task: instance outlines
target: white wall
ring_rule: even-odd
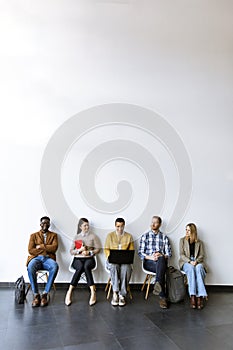
[[[233,53],[232,47],[233,25],[232,18],[233,2],[228,0],[125,1],[121,0],[109,1],[33,1],[0,1],[0,40],[1,63],[0,67],[1,163],[1,228],[0,281],[14,281],[22,273],[26,276],[25,265],[29,235],[39,229],[39,218],[45,214],[51,215],[53,227],[60,235],[60,245],[57,256],[60,267],[57,281],[69,281],[71,276],[68,270],[70,241],[76,230],[76,217],[87,216],[91,221],[94,231],[100,236],[103,243],[107,232],[111,230],[116,216],[124,215],[128,224],[127,228],[137,240],[149,225],[152,213],[162,215],[164,219],[163,229],[170,237],[173,249],[172,264],[177,265],[179,238],[184,235],[186,223],[191,221],[197,224],[200,238],[205,242],[207,260],[210,270],[206,280],[208,284],[232,285],[231,256],[233,243],[231,223],[233,186],[233,167],[231,155],[233,147],[232,131]],[[126,180],[132,187],[131,201],[120,211],[112,213],[107,209],[102,213],[88,206],[79,191],[79,171],[82,166],[81,160],[88,159],[88,154],[102,143],[116,140],[133,141],[150,152],[156,167],[154,184],[150,183],[151,171],[147,172],[148,160],[141,166],[131,160],[115,160],[104,165],[95,176],[95,188],[103,201],[116,201],[116,186],[120,180]],[[119,117],[114,114],[114,107],[110,105],[109,121],[119,123],[97,127],[103,117],[108,118],[106,110],[100,113],[95,108],[91,110],[93,129],[88,128],[83,110],[112,103],[133,105],[136,111],[145,112],[145,120],[141,117],[142,129],[135,127],[133,120],[134,112],[125,105]],[[185,200],[189,199],[190,181],[192,185],[192,194],[188,205],[181,206],[176,225],[169,224],[180,192]],[[106,275],[103,270],[104,258],[102,253],[99,258],[99,267],[95,277],[97,282],[106,281]],[[155,205],[142,214],[147,205],[149,195],[156,189],[160,197],[155,200]],[[133,282],[143,281],[139,260],[136,256]],[[76,129],[70,130],[70,120],[80,121],[76,136],[82,131],[87,133],[79,139],[75,139]],[[61,147],[67,148],[58,174],[60,148],[57,136],[61,139]],[[152,135],[148,134],[147,110],[155,119],[151,123]],[[60,184],[61,198],[53,192],[53,176],[56,184]],[[50,145],[55,140],[58,145],[51,160]],[[59,213],[64,204],[62,196],[65,196],[67,212]],[[167,132],[166,140],[158,138],[163,133],[161,124]],[[188,172],[189,166],[185,151],[189,156],[193,176]],[[51,161],[45,170],[43,166],[45,159]],[[85,180],[81,192],[89,190]],[[69,132],[73,133],[74,143],[70,143]],[[178,141],[181,149],[172,146]],[[128,117],[131,125],[124,125]],[[186,191],[180,185],[188,185]],[[53,195],[54,207],[50,206]],[[48,180],[46,185],[46,169],[48,173]],[[163,189],[167,194],[163,200]],[[128,197],[123,193],[123,201]],[[126,120],[121,120],[123,113]]]

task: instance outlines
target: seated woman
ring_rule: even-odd
[[[186,236],[180,239],[180,256],[179,263],[180,269],[184,271],[187,276],[188,280],[188,287],[190,298],[190,307],[194,309],[196,308],[201,309],[203,308],[203,298],[207,296],[204,280],[206,275],[206,267],[204,261],[204,252],[203,245],[202,241],[198,239],[196,225],[191,223],[186,226]]]
[[[89,305],[94,305],[96,302],[96,289],[94,283],[92,272],[95,266],[95,262],[94,255],[99,253],[100,249],[100,243],[98,237],[94,234],[89,231],[89,221],[85,218],[80,218],[78,225],[78,230],[73,240],[72,245],[70,250],[70,254],[74,256],[72,267],[76,270],[73,276],[68,290],[65,299],[65,303],[68,307],[72,302],[72,293],[75,287],[76,287],[83,272],[85,272],[87,283],[90,288],[91,292],[91,296],[89,301]]]

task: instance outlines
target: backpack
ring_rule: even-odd
[[[184,276],[181,271],[177,269],[172,266],[167,267],[166,276],[166,287],[168,300],[172,303],[177,303],[183,300],[184,300],[186,293],[186,289],[184,281]]]
[[[19,304],[23,304],[26,297],[25,290],[25,282],[23,276],[20,276],[15,283],[15,302]]]

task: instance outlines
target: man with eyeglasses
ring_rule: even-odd
[[[56,253],[58,246],[58,241],[57,234],[53,232],[49,231],[50,223],[50,217],[45,216],[40,219],[40,231],[35,233],[31,234],[29,241],[28,248],[29,255],[26,263],[30,282],[34,297],[32,304],[32,307],[47,306],[49,301],[49,293],[53,285],[55,279],[58,272],[58,265],[56,262]],[[37,279],[37,270],[47,270],[49,274],[48,280],[41,296],[39,293]]]

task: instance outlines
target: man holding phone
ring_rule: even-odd
[[[153,293],[160,296],[160,300],[159,304],[161,308],[166,309],[167,305],[165,290],[165,276],[167,263],[167,259],[172,256],[170,243],[168,237],[159,230],[162,223],[162,219],[158,216],[152,216],[151,229],[141,236],[139,250],[138,252],[139,256],[143,261],[143,265],[146,270],[156,273],[156,279]]]

